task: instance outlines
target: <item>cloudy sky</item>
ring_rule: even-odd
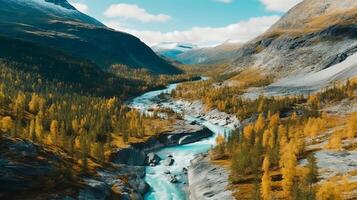
[[[213,45],[222,43],[226,41],[245,42],[255,37],[263,32],[280,18],[289,9],[302,0],[69,0],[78,10],[96,18],[108,26],[117,30],[127,32],[136,36],[149,45],[154,45],[163,42],[182,42],[191,43],[203,46]]]

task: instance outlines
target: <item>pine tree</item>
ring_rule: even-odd
[[[312,184],[316,183],[318,179],[317,180],[318,174],[318,170],[316,156],[315,158],[314,154],[309,154],[308,158],[307,156],[308,165],[307,163],[308,173],[306,178],[307,180],[307,182],[310,186],[311,188]]]

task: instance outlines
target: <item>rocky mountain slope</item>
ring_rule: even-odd
[[[311,75],[321,71],[329,68],[344,61],[357,52],[357,1],[353,0],[306,0],[293,8],[265,33],[244,45],[237,51],[231,64],[230,71],[235,71],[250,67],[256,67],[262,69],[268,73],[272,73],[278,77],[302,77],[308,74],[313,77],[318,75]],[[348,66],[341,71],[341,66],[335,66],[336,70],[329,70],[329,75],[325,79],[320,81],[322,86],[334,81],[347,78],[356,75],[355,64],[357,60],[353,59],[348,61]],[[294,86],[305,86],[304,81],[300,81],[301,84]],[[295,82],[291,78],[289,82]],[[284,86],[284,82],[279,86]],[[340,76],[341,73],[345,74]]]
[[[121,64],[136,68],[146,68],[151,71],[158,74],[165,73],[179,73],[180,71],[159,57],[147,46],[137,38],[129,34],[112,30],[107,27],[98,21],[78,11],[65,0],[0,0],[0,34],[9,37],[28,41],[60,50],[72,56],[82,58],[92,62],[104,69],[108,68],[111,64]]]

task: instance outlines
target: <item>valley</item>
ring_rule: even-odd
[[[289,6],[282,8],[268,0],[247,1],[243,3],[239,0],[220,1],[184,2],[178,6],[171,1],[159,5],[140,0],[134,3],[126,0],[93,2],[89,0],[0,0],[0,199],[31,200],[220,200],[357,200],[357,2],[353,0],[283,0]],[[196,6],[204,8],[199,13]]]

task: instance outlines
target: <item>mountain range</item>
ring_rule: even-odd
[[[65,0],[0,0],[0,34],[5,37],[24,41],[49,48],[55,49],[68,55],[91,62],[105,70],[114,64],[121,64],[133,68],[144,68],[156,74],[170,74],[181,73],[178,69],[159,57],[146,45],[137,38],[129,34],[123,32],[119,32],[109,28],[97,20],[82,13],[77,10],[69,3]]]

